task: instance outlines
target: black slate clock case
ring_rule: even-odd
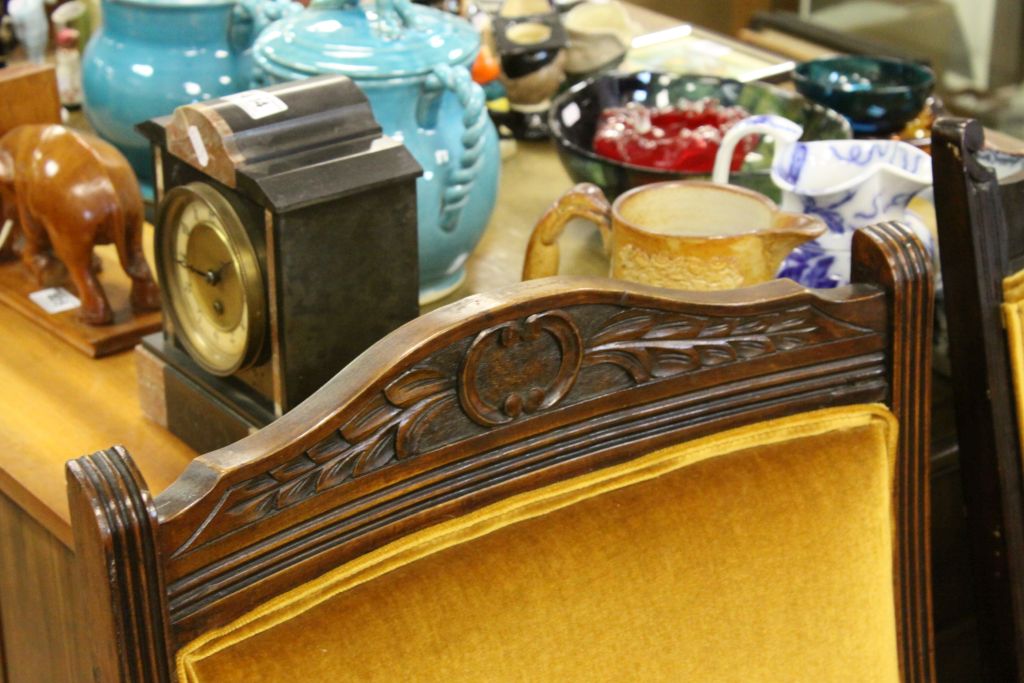
[[[346,76],[322,76],[178,108],[173,115],[141,123],[137,129],[153,143],[157,206],[171,188],[199,181],[215,188],[235,209],[256,251],[262,271],[267,302],[265,336],[258,360],[225,378],[204,371],[189,357],[176,335],[165,289],[163,334],[147,337],[143,347],[163,362],[167,428],[201,452],[223,446],[268,423],[305,399],[352,359],[385,334],[418,315],[418,274],[416,184],[421,168],[402,144],[383,135],[361,90]]]

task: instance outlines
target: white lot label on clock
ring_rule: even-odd
[[[224,99],[234,104],[243,110],[252,120],[258,120],[288,110],[287,104],[281,99],[270,93],[257,89],[226,96]]]
[[[197,160],[200,165],[204,168],[209,164],[209,155],[197,126],[189,125],[187,129],[187,133]]]
[[[49,314],[55,314],[74,309],[80,307],[80,300],[63,287],[56,287],[54,288],[48,288],[36,291],[29,294],[29,298]]]

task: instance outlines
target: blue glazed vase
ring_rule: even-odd
[[[423,176],[417,180],[420,303],[435,301],[457,288],[465,278],[465,262],[484,231],[496,201],[500,161],[497,136],[486,110],[484,92],[471,78],[469,69],[479,49],[479,35],[468,23],[452,15],[403,0],[378,0],[375,7],[360,7],[358,0],[315,0],[307,10],[274,23],[261,33],[252,49],[258,80],[269,83],[298,79],[328,72],[352,77],[365,93],[384,132],[404,143],[423,168]]]
[[[149,143],[133,129],[136,123],[168,114],[181,105],[215,98],[248,89],[252,69],[249,48],[257,30],[282,14],[302,7],[285,2],[237,2],[233,0],[102,0],[103,27],[91,37],[83,56],[84,109],[90,124],[99,135],[114,144],[130,161],[147,195],[152,196],[153,171]]]

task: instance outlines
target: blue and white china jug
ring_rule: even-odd
[[[279,82],[325,73],[348,75],[363,89],[384,132],[402,141],[425,170],[417,181],[421,304],[441,298],[459,286],[465,276],[465,262],[481,236],[496,202],[500,158],[497,136],[487,112],[483,90],[471,79],[469,69],[479,49],[479,33],[467,22],[453,15],[403,0],[378,0],[374,6],[361,7],[358,0],[314,0],[307,10],[274,23],[259,36],[253,49],[258,81]]]
[[[801,212],[821,217],[829,229],[823,236],[797,247],[783,264],[778,277],[788,277],[808,287],[827,288],[849,283],[852,240],[854,230],[877,222],[899,220],[910,226],[934,256],[933,236],[920,220],[906,209],[916,193],[932,185],[931,159],[928,154],[907,143],[888,140],[838,140],[798,142],[803,128],[790,120],[772,115],[750,116],[738,123],[725,135],[716,159],[712,180],[721,183],[728,182],[729,160],[738,141],[747,135],[764,134],[774,137],[775,149],[771,171],[772,182],[782,190],[781,208],[786,211]]]
[[[128,158],[147,196],[152,196],[153,177],[150,144],[133,128],[137,123],[172,113],[177,106],[219,97],[248,89],[252,63],[248,51],[258,30],[285,14],[301,10],[301,5],[284,0],[102,0],[103,27],[92,36],[83,55],[83,79],[84,109],[90,124],[99,135],[113,144]]]

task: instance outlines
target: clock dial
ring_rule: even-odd
[[[170,303],[169,310],[176,334],[192,357],[205,369],[214,374],[226,376],[253,362],[261,351],[265,330],[265,302],[263,280],[255,250],[234,208],[218,191],[203,183],[192,183],[171,190],[162,203],[157,227],[158,243],[158,266]]]

